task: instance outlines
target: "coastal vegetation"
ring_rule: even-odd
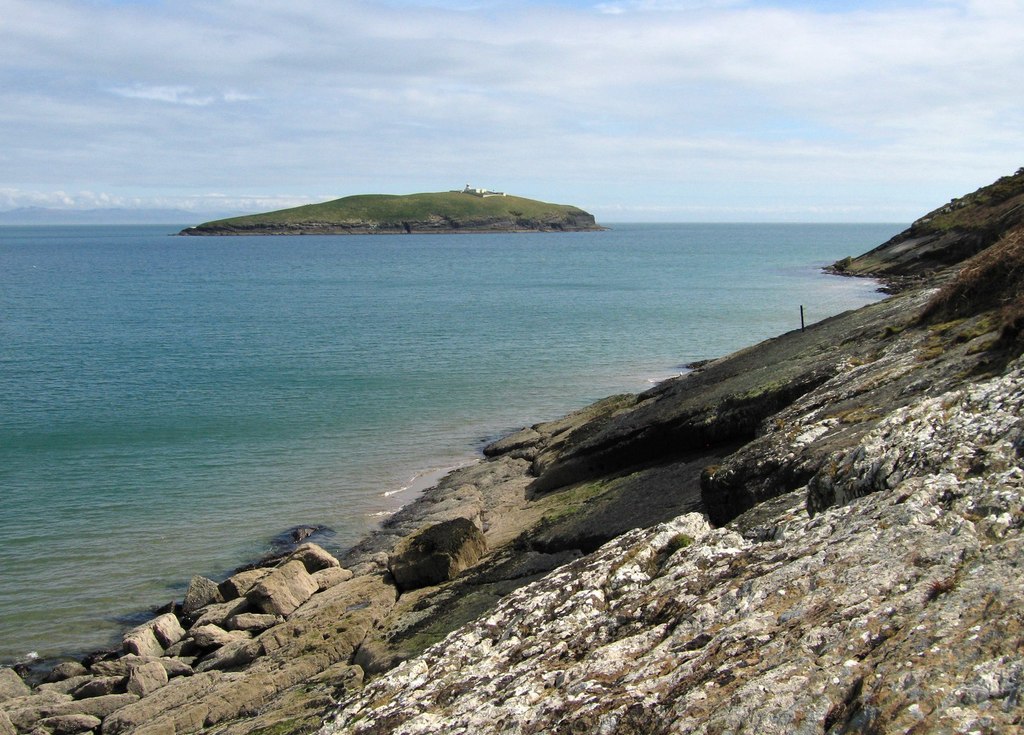
[[[1012,175],[1002,177],[993,183],[965,196],[953,199],[950,203],[939,208],[917,220],[912,227],[914,231],[923,233],[932,232],[948,232],[954,230],[964,232],[990,229],[999,226],[1002,219],[1012,212],[1015,218],[1020,216],[1020,209],[1024,203],[1024,168],[1020,168]]]
[[[991,246],[1024,225],[1024,167],[1012,175],[1002,177],[997,181],[970,194],[958,198],[918,219],[907,229],[868,253],[855,257],[847,257],[832,264],[830,271],[841,274],[881,278],[892,292],[911,285],[919,285]]]

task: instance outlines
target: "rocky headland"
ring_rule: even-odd
[[[181,230],[180,235],[334,235],[491,233],[496,232],[571,232],[604,230],[596,222],[593,215],[575,206],[554,204],[466,186],[466,190],[405,195],[357,195],[326,202],[259,214],[236,217],[208,222]]]
[[[126,634],[120,650],[61,664],[31,688],[14,670],[0,670],[0,734],[301,733],[762,733],[1017,732],[1024,723],[1024,547],[1024,243],[1024,169],[958,201],[946,222],[920,221],[879,250],[835,264],[834,270],[885,278],[897,293],[879,302],[723,357],[641,394],[610,397],[562,419],[525,428],[488,446],[481,462],[454,471],[358,545],[336,558],[312,542],[220,582],[196,577],[179,605]],[[906,244],[931,226],[920,254]]]

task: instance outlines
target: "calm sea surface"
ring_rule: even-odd
[[[897,225],[618,225],[608,232],[547,235],[181,238],[173,227],[0,227],[0,663],[106,646],[135,612],[178,598],[194,572],[218,577],[266,551],[273,536],[297,524],[326,524],[335,530],[334,550],[345,549],[414,494],[407,489],[418,475],[472,459],[486,437],[565,413],[614,392],[643,390],[693,360],[713,357],[798,327],[801,303],[810,322],[877,299],[873,283],[821,275],[821,265],[874,247],[902,228]]]

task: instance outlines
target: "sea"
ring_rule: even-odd
[[[340,554],[450,468],[476,460],[484,443],[516,428],[554,418],[613,393],[642,391],[703,361],[800,327],[801,307],[807,324],[881,298],[873,281],[824,275],[823,265],[873,248],[903,228],[899,224],[616,224],[602,232],[371,236],[177,237],[178,226],[0,226],[0,664],[78,655],[114,644],[124,630],[158,606],[180,598],[192,574],[219,578],[266,553],[280,534],[304,523],[326,527],[320,543]]]

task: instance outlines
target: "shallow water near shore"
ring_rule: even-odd
[[[713,357],[798,327],[803,304],[808,323],[879,298],[871,282],[822,275],[821,265],[872,248],[902,228],[897,225],[680,225],[616,225],[607,232],[559,234],[178,238],[173,227],[3,227],[0,234],[0,663],[84,651],[108,645],[134,613],[181,597],[185,582],[195,573],[218,577],[265,552],[274,536],[292,525],[321,523],[334,529],[331,547],[342,551],[416,494],[416,479],[433,480],[439,470],[473,459],[484,440],[523,425],[550,419],[612,393],[644,390],[691,361]]]

